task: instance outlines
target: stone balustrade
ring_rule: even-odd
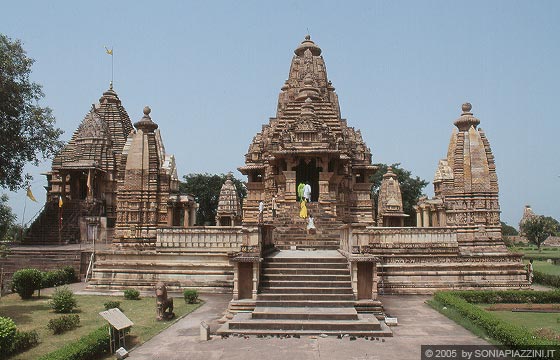
[[[171,248],[185,250],[229,251],[240,251],[243,240],[247,232],[243,230],[241,226],[232,227],[230,226],[214,226],[212,227],[202,227],[180,228],[171,227],[163,228],[158,228],[157,233],[156,248],[159,249]]]

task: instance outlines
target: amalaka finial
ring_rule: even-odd
[[[472,107],[471,103],[467,102],[463,104],[462,105],[462,109],[463,113],[470,113],[472,109]]]
[[[143,113],[148,116],[149,116],[149,115],[151,112],[151,110],[149,106],[145,106],[143,110]]]
[[[480,123],[480,120],[473,116],[472,109],[472,105],[467,102],[462,105],[462,113],[460,117],[453,124],[461,131],[468,131],[472,127],[476,128]]]

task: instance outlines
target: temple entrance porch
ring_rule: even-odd
[[[322,172],[322,168],[317,167],[317,163],[315,159],[300,159],[298,166],[295,167],[296,175],[296,184],[298,185],[302,183],[304,184],[308,183],[311,187],[311,201],[314,202],[318,201],[319,197],[319,173]],[[297,195],[297,186],[296,189],[296,197]]]

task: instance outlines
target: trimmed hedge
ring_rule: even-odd
[[[469,303],[481,303],[485,304],[504,303],[536,303],[543,304],[560,302],[560,290],[548,291],[515,290],[505,291],[482,291],[455,291],[445,292],[461,298],[465,300]]]
[[[39,336],[35,330],[29,331],[19,331],[18,329],[14,337],[10,354],[15,354],[20,353],[35,346],[39,343]]]
[[[471,293],[479,293],[473,296],[466,291],[459,291],[455,292],[436,292],[434,299],[441,304],[454,309],[462,316],[466,318],[476,325],[482,328],[493,338],[501,344],[512,347],[519,347],[537,345],[560,345],[560,341],[549,340],[535,336],[534,334],[524,327],[516,326],[498,318],[492,314],[470,303],[468,299],[473,299],[473,302],[485,303],[490,299],[504,298],[503,302],[510,302],[510,299],[517,300],[528,298],[527,291],[517,291],[522,294],[518,297],[508,296],[500,296],[502,292],[484,291],[474,291]],[[549,298],[543,294],[547,292],[532,292],[536,294],[535,298],[542,300],[540,303],[549,303],[544,299]],[[558,296],[560,296],[560,292],[553,291]],[[506,291],[506,293],[515,293],[511,291]],[[515,303],[522,301],[512,301]]]
[[[78,340],[70,343],[61,348],[43,356],[38,360],[65,360],[69,359],[76,360],[87,360],[101,357],[109,352],[110,337],[107,326],[103,326],[89,334],[84,336]]]
[[[35,291],[40,289],[43,278],[42,272],[36,269],[22,269],[17,271],[13,273],[11,284],[12,292],[18,293],[22,299],[30,299]]]
[[[533,272],[534,278],[534,282],[537,283],[554,287],[559,288],[560,288],[560,276],[556,275],[549,274],[539,271],[535,271]]]
[[[79,325],[80,321],[79,315],[75,314],[69,315],[63,315],[57,318],[50,319],[46,327],[52,331],[53,331],[53,334],[61,334],[67,331],[75,328]]]
[[[115,308],[119,309],[119,310],[123,311],[120,307],[120,302],[118,301],[108,301],[104,303],[105,310],[107,310]]]
[[[197,290],[191,289],[185,289],[183,293],[185,302],[189,304],[194,304],[198,302],[198,294]]]

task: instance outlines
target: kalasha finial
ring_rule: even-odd
[[[111,79],[110,84],[110,90],[113,90],[113,82]]]
[[[472,109],[472,105],[468,102],[467,102],[462,105],[462,109],[463,113],[470,113]]]
[[[480,123],[480,120],[473,116],[472,111],[472,105],[467,102],[462,105],[462,113],[460,117],[453,124],[461,131],[468,131],[472,127],[476,128]]]
[[[151,110],[149,106],[145,106],[143,110],[143,113],[148,116],[149,116],[149,115],[151,112]]]
[[[305,37],[306,40],[310,40],[310,36],[308,33]]]

